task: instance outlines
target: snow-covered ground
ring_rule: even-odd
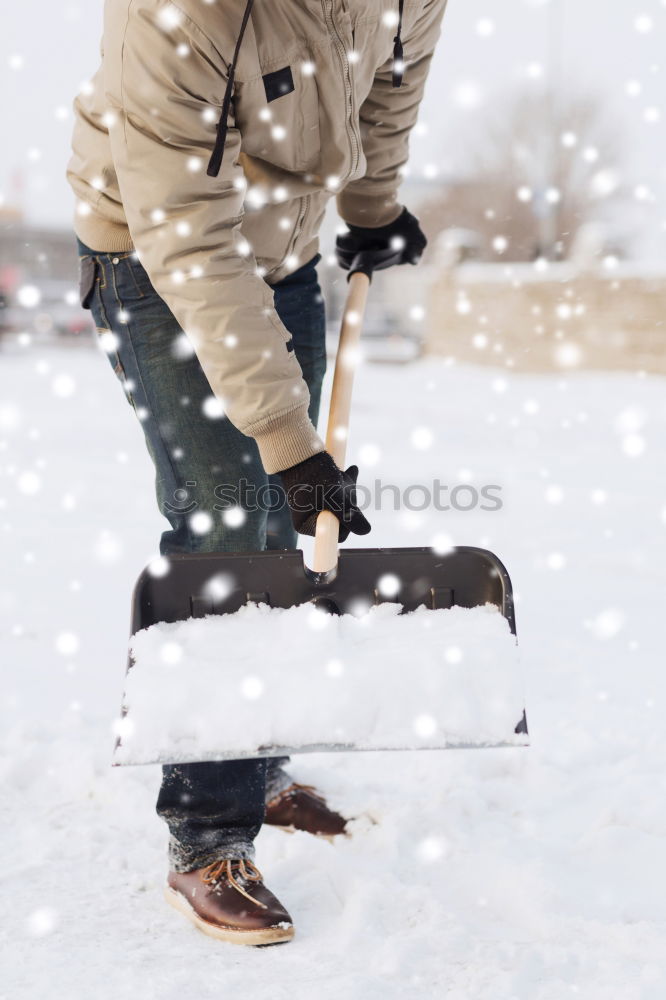
[[[0,587],[2,860],[0,996],[162,1000],[213,998],[445,998],[449,1000],[662,1000],[666,993],[666,773],[664,636],[666,404],[663,379],[628,374],[531,376],[421,362],[408,367],[367,366],[358,378],[350,456],[360,462],[364,482],[471,484],[501,485],[502,510],[371,512],[371,545],[423,545],[442,535],[492,548],[507,565],[514,581],[532,747],[522,749],[302,756],[291,764],[296,779],[315,783],[347,814],[356,816],[354,837],[338,844],[265,828],[257,840],[257,863],[295,920],[296,938],[282,948],[247,949],[206,939],[162,902],[167,831],[154,814],[158,768],[110,768],[113,734],[124,675],[131,583],[156,549],[161,520],[153,509],[151,469],[139,428],[105,359],[92,350],[32,348],[0,356]]]

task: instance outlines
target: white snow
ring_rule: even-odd
[[[257,754],[260,748],[274,747],[276,752],[297,752],[325,745],[369,750],[480,747],[526,744],[525,736],[514,735],[523,713],[524,697],[517,661],[517,646],[507,621],[495,606],[430,610],[423,606],[403,615],[398,603],[383,603],[360,614],[332,615],[306,604],[287,609],[251,604],[234,613],[153,625],[136,633],[129,644],[133,663],[125,684],[126,713],[119,723],[120,744],[115,755],[116,762],[135,764],[230,759]]]
[[[662,1000],[666,992],[666,772],[664,639],[666,411],[664,378],[569,372],[565,377],[504,374],[504,392],[493,391],[497,371],[421,362],[408,367],[369,366],[360,373],[355,393],[350,460],[368,443],[381,449],[380,461],[360,475],[370,486],[376,475],[398,483],[459,482],[458,469],[470,470],[474,484],[501,483],[504,506],[500,511],[395,512],[390,501],[373,516],[369,546],[429,544],[436,537],[492,548],[509,568],[517,594],[517,621],[532,747],[481,751],[298,755],[290,767],[297,780],[316,783],[346,815],[355,816],[353,837],[335,844],[264,827],[257,840],[257,865],[295,919],[296,938],[280,948],[247,950],[205,938],[164,903],[166,828],[153,813],[160,768],[110,767],[127,651],[130,586],[155,554],[162,521],[153,511],[153,476],[139,426],[103,354],[34,348],[0,357],[0,456],[0,654],[3,680],[0,719],[2,996],[22,1000],[34,997],[163,1000],[252,997],[258,1000],[435,998],[439,1000]],[[645,451],[628,456],[615,422],[628,409],[642,412]],[[39,494],[23,494],[16,477],[34,465],[44,483]],[[52,379],[63,372],[76,380],[77,392],[64,398],[51,393]],[[433,429],[434,443],[426,452],[411,448],[411,434],[424,425]],[[122,542],[113,561],[95,548],[105,530]],[[551,483],[563,490],[557,505],[544,495]],[[526,400],[538,400],[538,413],[525,412]]]

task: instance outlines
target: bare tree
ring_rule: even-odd
[[[429,238],[452,226],[472,230],[481,237],[481,255],[487,259],[529,260],[541,255],[553,259],[566,256],[578,229],[586,222],[607,220],[626,195],[620,179],[618,129],[609,122],[605,104],[595,96],[576,95],[567,99],[544,93],[499,99],[484,112],[474,117],[475,130],[462,138],[458,179],[439,195],[419,207]]]

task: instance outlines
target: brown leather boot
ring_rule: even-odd
[[[204,867],[183,873],[169,871],[165,899],[205,933],[220,940],[249,945],[267,945],[289,940],[295,935],[291,916],[278,900],[263,884],[263,875],[250,859],[223,859]]]
[[[347,820],[339,814],[329,808],[324,798],[317,793],[314,786],[294,782],[267,803],[264,822],[288,831],[301,830],[330,839],[336,835],[344,833]]]

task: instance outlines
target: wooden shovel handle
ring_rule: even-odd
[[[349,277],[349,289],[343,313],[339,342],[336,357],[326,438],[326,448],[340,468],[344,468],[349,424],[354,374],[359,360],[359,343],[370,281],[366,274],[359,271]],[[337,566],[339,522],[335,515],[324,510],[317,518],[312,570],[316,572],[326,572]]]

